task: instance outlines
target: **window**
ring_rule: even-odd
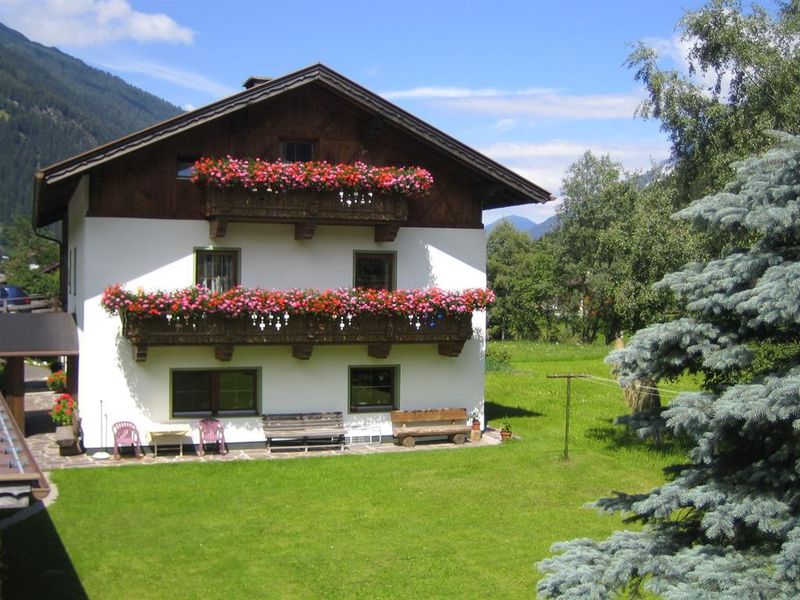
[[[394,273],[395,253],[356,252],[354,256],[354,286],[364,288],[393,290],[395,286]]]
[[[314,143],[311,141],[283,141],[280,148],[281,152],[281,159],[288,162],[309,161],[313,160],[314,156]]]
[[[396,390],[395,386],[397,367],[387,367],[383,366],[375,367],[350,367],[349,374],[349,402],[350,412],[370,412],[389,411],[395,408]]]
[[[224,291],[239,285],[239,250],[195,250],[196,263],[195,274],[195,283],[214,291]]]
[[[172,416],[178,418],[182,417],[206,415],[254,415],[258,413],[257,390],[258,373],[256,369],[227,369],[223,370],[172,370]]]
[[[177,179],[186,180],[191,179],[195,172],[195,163],[199,157],[182,157],[177,159],[176,172]]]

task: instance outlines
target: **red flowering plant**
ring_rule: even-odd
[[[53,421],[58,425],[71,425],[73,422],[73,417],[77,410],[77,403],[73,397],[69,394],[64,393],[55,398],[53,409],[49,412]]]
[[[320,291],[308,289],[276,290],[236,287],[223,292],[217,292],[198,286],[172,291],[134,292],[113,284],[104,291],[101,302],[107,313],[124,318],[164,318],[169,322],[194,322],[209,315],[218,315],[230,318],[248,317],[263,330],[267,324],[280,329],[294,315],[310,315],[339,319],[342,329],[360,315],[382,315],[406,317],[418,327],[424,321],[435,327],[435,320],[450,315],[463,315],[487,308],[496,298],[491,290],[478,288],[455,291],[433,288],[389,291],[385,290],[357,288],[339,288]]]
[[[67,377],[63,370],[59,370],[52,373],[47,379],[47,385],[50,390],[57,393],[63,393],[67,391]]]
[[[204,157],[196,161],[192,182],[222,189],[239,188],[255,192],[262,191],[277,193],[296,190],[335,191],[360,194],[393,193],[408,197],[426,195],[433,184],[433,176],[426,170],[419,167],[371,166],[361,162],[350,164],[333,164],[323,161],[293,162],[270,162],[257,159],[226,157],[222,158]]]

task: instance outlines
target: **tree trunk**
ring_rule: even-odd
[[[656,382],[646,377],[645,379],[637,380],[630,386],[624,389],[625,401],[633,413],[646,412],[651,412],[661,408],[660,394],[656,388]]]

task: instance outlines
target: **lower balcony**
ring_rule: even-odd
[[[213,240],[225,237],[228,222],[290,223],[295,225],[295,239],[312,239],[317,224],[375,226],[375,242],[393,241],[400,227],[408,218],[408,204],[406,198],[400,195],[384,193],[352,193],[338,192],[292,191],[276,193],[229,190],[205,189],[205,212],[210,224],[210,235]]]
[[[393,344],[436,344],[440,355],[451,357],[459,356],[466,341],[472,337],[472,314],[438,315],[423,318],[365,314],[349,318],[312,315],[300,315],[264,319],[245,317],[230,317],[213,314],[186,320],[156,316],[150,317],[126,316],[123,320],[122,335],[134,345],[134,355],[137,361],[146,361],[148,346],[208,346],[214,348],[218,360],[231,360],[235,346],[250,345],[276,345],[291,346],[294,358],[309,359],[315,345],[367,345],[368,355],[378,358],[387,358]]]

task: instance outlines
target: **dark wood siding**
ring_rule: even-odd
[[[280,158],[280,145],[283,140],[313,140],[318,159],[333,162],[354,162],[358,160],[375,165],[412,165],[424,167],[432,173],[435,181],[434,190],[425,198],[410,200],[408,226],[481,228],[481,207],[474,194],[478,183],[459,164],[406,133],[357,108],[336,93],[317,85],[311,85],[241,110],[229,116],[184,132],[93,169],[90,208],[90,216],[193,219],[203,219],[204,202],[201,190],[191,182],[176,179],[177,160],[200,155],[220,156],[224,155],[257,157],[274,160]]]

